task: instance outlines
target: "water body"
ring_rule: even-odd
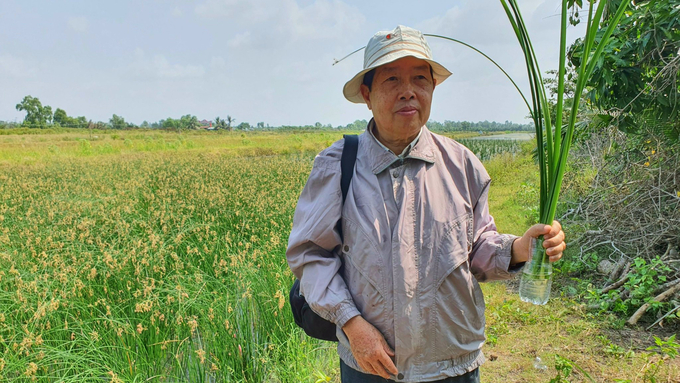
[[[522,141],[533,140],[535,136],[535,133],[523,132],[518,132],[514,133],[502,134],[495,135],[483,136],[478,136],[469,139],[476,140],[515,140]]]

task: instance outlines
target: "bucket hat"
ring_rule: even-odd
[[[422,33],[412,28],[400,25],[391,31],[378,31],[369,41],[364,52],[364,65],[362,70],[346,83],[343,89],[343,93],[346,99],[354,103],[365,103],[360,91],[360,87],[363,82],[364,75],[373,69],[392,62],[404,57],[410,56],[427,61],[431,65],[436,83],[440,84],[450,76],[451,72],[442,65],[433,60],[431,50]]]

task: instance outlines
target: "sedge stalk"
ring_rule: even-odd
[[[610,1],[600,0],[595,8],[595,0],[590,1],[581,61],[576,69],[577,77],[572,105],[568,112],[567,121],[564,125],[564,98],[566,63],[566,39],[568,11],[570,4],[569,0],[562,0],[560,24],[560,33],[557,100],[554,108],[556,113],[554,122],[550,119],[552,107],[548,101],[547,94],[528,32],[516,0],[500,0],[517,38],[525,59],[531,92],[532,106],[530,113],[536,127],[536,134],[540,180],[539,207],[540,223],[551,225],[555,216],[559,194],[576,124],[580,99],[589,78],[608,40],[624,14],[629,2],[624,0],[619,4],[615,15],[604,32],[597,36],[605,9]],[[537,279],[550,279],[549,259],[541,247],[536,251],[526,272]]]

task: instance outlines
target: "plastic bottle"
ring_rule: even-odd
[[[534,360],[534,368],[538,370],[543,372],[547,370],[547,366],[543,363],[540,357],[536,357]]]
[[[542,237],[532,242],[532,256],[525,266],[524,266],[520,282],[519,294],[522,301],[532,303],[538,305],[543,305],[547,303],[550,295],[552,279],[552,265],[548,260],[542,245],[543,241]]]

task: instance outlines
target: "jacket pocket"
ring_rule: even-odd
[[[344,218],[343,225],[344,242],[341,249],[341,253],[344,260],[344,278],[357,309],[361,312],[363,317],[375,326],[380,327],[381,322],[384,322],[387,315],[385,301],[384,282],[385,264],[380,252],[359,226],[350,220]]]
[[[472,214],[466,213],[448,222],[443,223],[435,222],[432,232],[432,238],[429,240],[434,247],[431,261],[435,266],[433,272],[434,281],[434,286],[440,286],[444,280],[450,273],[463,264],[468,262],[468,255],[472,247],[472,235],[470,231],[472,227]]]
[[[437,265],[435,271],[436,279],[430,327],[433,332],[432,336],[435,354],[443,359],[456,357],[479,349],[484,341],[484,303],[483,294],[479,285],[471,273],[468,259],[468,255],[472,245],[469,230],[472,226],[470,214],[465,214],[446,225],[446,232],[442,235],[435,254]]]

